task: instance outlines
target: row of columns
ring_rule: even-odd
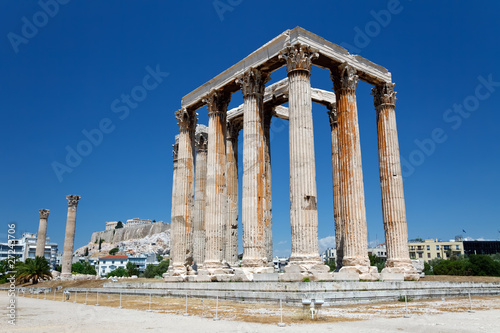
[[[223,90],[213,90],[206,98],[209,113],[208,142],[204,141],[199,145],[197,157],[196,187],[194,181],[193,149],[196,114],[184,108],[176,112],[180,130],[174,193],[177,201],[172,213],[172,255],[174,267],[173,275],[187,274],[192,263],[191,218],[192,199],[195,194],[195,261],[208,273],[227,273],[229,267],[237,263],[238,211],[238,131],[244,129],[242,197],[243,254],[242,267],[255,271],[272,263],[272,215],[269,126],[273,111],[264,109],[264,89],[270,75],[252,67],[236,80],[241,87],[244,100],[243,124],[225,121],[231,94]],[[370,267],[367,251],[367,231],[356,94],[358,77],[354,68],[345,63],[330,70],[336,96],[336,107],[330,105],[329,114],[331,127],[334,210],[338,264],[342,271],[359,273],[362,279],[378,279],[376,267]],[[319,55],[308,46],[297,44],[286,48],[279,54],[286,62],[289,86],[290,194],[290,219],[292,234],[292,253],[288,265],[299,266],[302,273],[323,264],[318,252],[318,219],[310,75],[312,60]],[[392,83],[384,83],[373,88],[377,120],[382,200],[388,257],[387,268],[394,272],[415,273],[408,255],[406,220],[395,116],[395,95]]]

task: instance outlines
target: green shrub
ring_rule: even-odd
[[[110,272],[105,276],[108,277],[108,278],[113,276],[114,277],[129,277],[128,272],[125,268],[121,267],[118,267],[118,268]]]

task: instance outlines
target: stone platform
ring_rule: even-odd
[[[500,283],[444,282],[399,281],[401,282],[223,282],[193,283],[189,282],[175,283],[160,282],[156,283],[136,283],[132,282],[118,283],[105,283],[103,288],[67,288],[68,291],[109,293],[110,294],[148,295],[176,297],[209,298],[216,298],[236,301],[255,302],[277,302],[281,300],[289,305],[302,306],[302,299],[321,299],[325,302],[324,306],[396,300],[405,295],[414,299],[468,296],[470,291],[471,296],[490,295],[500,295]]]

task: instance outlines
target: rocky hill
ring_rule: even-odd
[[[88,245],[83,246],[75,251],[75,255],[84,255],[86,247],[89,249],[89,255],[93,257],[99,255],[99,256],[106,255],[113,248],[118,247],[121,254],[136,255],[143,253],[150,253],[154,252],[163,255],[169,253],[170,249],[170,223],[157,222],[152,224],[135,226],[124,228],[94,232]],[[99,240],[102,239],[101,250],[99,253]]]

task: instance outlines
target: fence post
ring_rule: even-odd
[[[280,323],[278,323],[279,328],[280,327],[284,327],[286,326],[283,322],[283,312],[282,305],[282,301],[280,298],[280,317],[281,315]]]
[[[150,292],[149,305],[149,310],[148,308],[147,312],[151,312],[151,305],[152,299],[152,295]]]
[[[212,319],[215,321],[221,320],[220,319],[218,316],[218,296],[217,294],[216,303],[216,314],[215,318]]]
[[[95,306],[99,306],[98,300],[98,296],[99,294],[97,291],[97,297]]]
[[[120,291],[120,304],[119,309],[122,309],[122,294]]]

